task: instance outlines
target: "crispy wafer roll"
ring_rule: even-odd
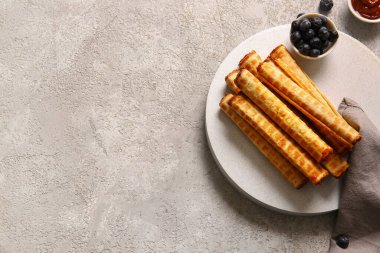
[[[335,132],[333,131],[323,123],[319,120],[310,114],[305,110],[303,108],[299,108],[295,105],[302,113],[308,117],[321,134],[329,143],[337,153],[342,154],[346,153],[347,151],[351,151],[353,147],[353,144],[349,143]]]
[[[266,86],[271,88],[273,91],[290,104],[296,108],[314,124],[314,126],[329,143],[337,153],[342,154],[348,151],[352,150],[353,145],[345,140],[334,132],[318,119],[309,113],[303,108],[297,104],[283,93],[279,90],[273,85],[259,74],[259,78],[262,83],[265,83]]]
[[[261,57],[256,53],[257,52],[253,50],[247,54],[243,57],[239,63],[239,68],[244,68],[246,69],[256,76],[257,74],[257,69],[260,64],[262,61]]]
[[[341,116],[334,107],[316,85],[310,78],[299,66],[284,45],[280,45],[271,52],[270,57],[276,65],[280,67],[282,71],[290,77],[294,82],[307,91],[319,101],[329,107],[337,116],[341,117]]]
[[[347,141],[353,144],[360,140],[361,135],[344,120],[331,111],[329,107],[321,103],[302,88],[295,83],[278,68],[273,62],[266,60],[258,67],[259,74],[261,75],[280,91],[310,114],[319,120]]]
[[[352,150],[353,146],[352,144],[348,142],[328,127],[322,122],[317,118],[312,115],[301,106],[296,103],[279,90],[273,85],[268,81],[260,75],[259,76],[261,81],[266,85],[276,92],[278,95],[296,108],[313,123],[316,128],[321,134],[328,142],[332,146],[334,150],[340,154],[342,154]]]
[[[240,90],[236,84],[235,83],[235,79],[239,71],[239,70],[236,69],[234,70],[228,74],[225,78],[225,80],[228,86],[232,91],[236,93],[236,94],[240,92]]]
[[[241,130],[259,150],[260,152],[264,154],[267,158],[286,179],[290,183],[297,189],[301,188],[307,182],[307,178],[301,173],[290,163],[270,144],[256,131],[237,114],[236,114],[228,103],[233,96],[232,94],[227,94],[221,101],[219,105],[221,108],[228,116]]]
[[[257,105],[277,124],[314,158],[318,162],[319,162],[333,152],[333,149],[329,146],[303,121],[275,95],[254,76],[246,69],[242,69],[239,73],[235,81],[238,86],[243,92],[247,96]]]
[[[319,131],[326,139],[333,148],[335,150],[340,154],[344,153],[351,150],[353,146],[352,144],[346,141],[340,136],[338,135],[319,120],[306,111],[300,106],[290,99],[284,94],[281,92],[260,74],[255,68],[259,66],[255,57],[251,58],[246,56],[246,59],[242,58],[241,62],[245,62],[246,66],[250,66],[250,72],[256,76],[259,80],[278,94],[280,99],[284,102],[286,101],[297,109],[309,118],[314,125]],[[301,118],[303,117],[297,112],[293,110],[293,112]],[[251,64],[250,61],[255,61],[255,64]],[[257,53],[252,53],[255,54]]]
[[[264,84],[266,83],[266,80],[259,74],[257,70],[260,65],[262,62],[262,60],[260,56],[253,50],[242,58],[240,61],[239,65],[240,69],[246,69]],[[302,115],[301,115],[296,111],[292,108],[290,108],[295,114],[301,118],[302,118]],[[281,97],[279,97],[280,100],[284,102],[287,102]],[[272,87],[267,86],[270,88]]]
[[[338,178],[348,169],[349,165],[342,157],[335,153],[331,153],[325,160],[323,160],[321,164],[335,177]]]
[[[334,150],[340,154],[344,153],[352,149],[353,145],[345,140],[340,136],[338,135],[319,120],[306,111],[301,107],[288,98],[266,80],[263,76],[258,73],[257,68],[260,64],[258,58],[255,56],[256,52],[251,52],[240,61],[241,63],[244,62],[244,66],[248,66],[251,68],[247,69],[253,74],[263,83],[274,91],[280,96],[279,98],[284,102],[286,101],[297,109],[309,118],[314,125],[325,138],[334,149]],[[303,117],[297,112],[293,110],[293,112],[301,118]],[[248,57],[252,55],[254,57]]]
[[[314,184],[319,184],[329,173],[325,170],[308,155],[301,147],[278,126],[272,121],[255,105],[251,103],[243,95],[236,95],[230,100],[230,104],[235,112],[245,120],[262,136],[272,145],[290,162],[305,176]]]

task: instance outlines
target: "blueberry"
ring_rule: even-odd
[[[311,22],[306,18],[307,19],[303,19],[300,23],[300,24],[299,28],[301,32],[305,32],[309,29],[311,28]]]
[[[347,235],[341,234],[336,237],[336,244],[340,247],[344,249],[346,249],[349,245],[349,239]]]
[[[335,31],[331,30],[330,32],[329,30],[329,36],[328,40],[331,42],[334,42],[338,39],[339,35],[337,31]]]
[[[301,44],[298,49],[301,54],[305,55],[309,55],[310,51],[310,45],[305,43],[303,44]]]
[[[318,35],[321,40],[327,40],[329,38],[330,34],[327,28],[323,26],[319,29],[318,34]]]
[[[297,19],[298,18],[306,13],[300,13],[297,15]]]
[[[327,22],[327,18],[324,16],[320,16],[320,18],[322,21],[322,25],[325,26],[326,26]]]
[[[308,40],[307,41],[311,39],[315,36],[315,33],[313,29],[311,29],[307,30],[304,34],[303,32],[303,36],[302,36],[304,40]]]
[[[294,20],[291,24],[291,32],[298,30],[299,30],[299,22],[300,24],[299,20]]]
[[[311,25],[312,28],[314,29],[318,29],[322,26],[323,22],[321,18],[319,17],[314,17],[310,19]]]
[[[298,41],[295,45],[297,49],[299,49],[301,45],[305,43],[306,42],[302,39]]]
[[[318,49],[314,48],[310,50],[310,56],[312,57],[316,57],[320,55],[321,53],[322,52]]]
[[[291,32],[290,39],[293,44],[295,44],[300,40],[302,39],[302,36],[300,32],[298,31],[296,31],[292,33]]]
[[[322,50],[320,51],[323,51],[328,47],[330,42],[327,40],[323,41],[322,40],[322,44],[320,49]]]
[[[322,43],[323,42],[319,39],[321,38],[315,37],[310,40],[310,44],[312,48],[316,48],[316,49],[321,47]]]
[[[320,7],[321,10],[326,11],[330,11],[332,9],[333,5],[333,1],[331,0],[321,0],[320,3],[319,7]]]

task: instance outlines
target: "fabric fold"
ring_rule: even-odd
[[[359,105],[353,100],[348,98],[344,98],[338,109],[344,119],[360,127],[360,133],[363,139],[355,145],[354,149],[349,158],[350,168],[343,177],[337,220],[332,237],[337,238],[341,235],[347,235],[349,239],[349,245],[347,249],[341,249],[332,238],[330,242],[330,253],[349,253],[353,252],[357,253],[380,252],[380,132],[367,116]]]

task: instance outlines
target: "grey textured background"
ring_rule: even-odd
[[[29,1],[2,0],[0,4],[0,212],[0,252],[326,252],[335,214],[312,217],[295,217],[272,212],[249,201],[233,188],[220,173],[207,147],[204,125],[204,110],[209,85],[218,66],[230,50],[252,34],[270,27],[290,22],[300,12],[308,12],[317,10],[318,1],[264,0],[241,1],[219,0],[124,1],[86,0]],[[330,15],[340,29],[359,39],[380,56],[380,25],[367,25],[355,20],[348,11],[345,0],[337,1]]]

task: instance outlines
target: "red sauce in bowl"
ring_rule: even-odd
[[[365,18],[373,20],[376,19],[380,18],[380,0],[352,0],[352,5],[355,10],[362,16]]]

